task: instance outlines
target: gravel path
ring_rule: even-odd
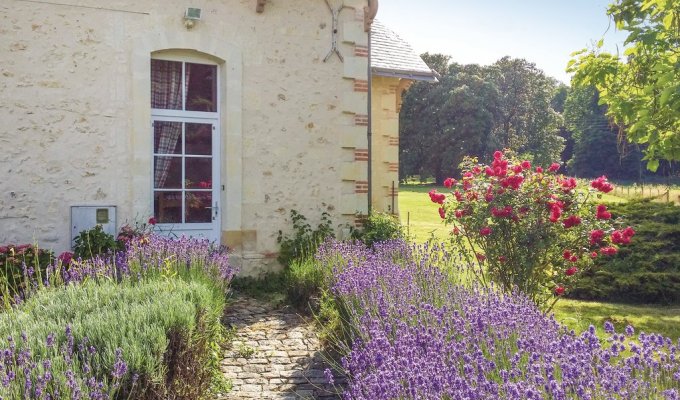
[[[330,385],[324,375],[324,371],[327,367],[321,354],[321,347],[312,323],[304,320],[291,307],[277,308],[267,303],[252,298],[238,297],[233,299],[227,311],[226,324],[236,329],[235,338],[222,363],[223,373],[233,382],[233,390],[221,399],[337,399],[337,389]]]

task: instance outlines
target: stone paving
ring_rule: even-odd
[[[228,327],[234,327],[236,331],[234,339],[221,365],[224,375],[233,382],[233,390],[221,399],[338,399],[338,388],[328,384],[323,372],[327,367],[322,354],[320,344],[312,323],[305,320],[289,307],[278,308],[267,303],[250,298],[238,297],[231,301],[225,318]]]

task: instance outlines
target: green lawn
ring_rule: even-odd
[[[558,320],[578,332],[585,330],[592,324],[602,333],[602,326],[607,319],[614,323],[618,331],[624,329],[627,324],[631,324],[639,331],[660,333],[675,339],[680,338],[680,306],[672,307],[615,304],[609,303],[568,300],[562,300],[555,306],[555,315]],[[439,240],[447,240],[449,236],[449,231],[440,218],[437,211],[438,206],[430,201],[427,192],[436,187],[431,185],[401,185],[399,192],[399,208],[401,221],[408,229],[411,236],[416,242],[423,242],[433,236]],[[623,197],[616,196],[612,194],[605,195],[604,201],[628,201]],[[439,191],[444,192],[446,188],[438,187]]]

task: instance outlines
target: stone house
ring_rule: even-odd
[[[374,52],[369,43],[369,33],[377,8],[377,0],[345,0],[342,8],[336,1],[282,0],[152,0],[148,1],[102,0],[4,0],[0,5],[0,169],[2,173],[0,197],[0,243],[33,241],[57,251],[66,250],[82,223],[103,222],[110,231],[155,215],[160,231],[204,236],[233,248],[233,258],[249,274],[275,265],[277,231],[289,229],[288,212],[294,208],[313,221],[327,210],[337,225],[356,224],[356,214],[367,214],[370,202],[374,210],[397,212],[398,116],[400,94],[413,79],[436,80],[435,75],[405,43],[379,23],[373,24]]]

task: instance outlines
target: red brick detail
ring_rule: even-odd
[[[368,182],[366,181],[356,181],[355,184],[355,193],[368,193]]]
[[[355,79],[354,82],[354,91],[357,92],[368,92],[368,81],[366,80],[361,80]]]
[[[355,218],[354,224],[356,228],[363,228],[364,224],[364,220],[362,219],[357,218],[356,220]]]
[[[368,161],[368,150],[366,149],[355,149],[355,161]]]
[[[355,45],[355,56],[360,57],[368,57],[369,51],[367,46],[365,46]]]
[[[391,172],[398,172],[399,170],[399,164],[397,163],[389,163],[388,166],[388,171]]]
[[[354,124],[358,126],[368,126],[368,115],[362,114],[356,114],[354,117]]]
[[[389,145],[392,146],[399,146],[399,138],[397,137],[390,137],[389,140]]]
[[[391,187],[389,190],[389,196],[392,197],[398,197],[398,192],[399,192],[398,188],[394,188],[394,190],[393,191]]]

